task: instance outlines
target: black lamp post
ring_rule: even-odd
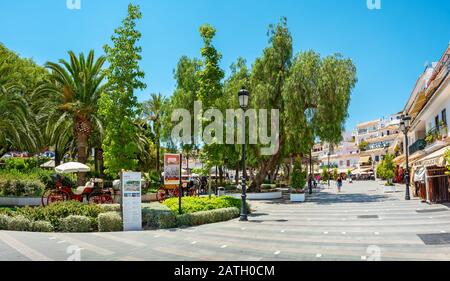
[[[405,137],[405,145],[406,165],[405,177],[406,185],[406,193],[405,200],[409,201],[410,199],[411,201],[410,194],[410,180],[409,159],[409,144],[408,133],[410,129],[410,123],[411,119],[412,118],[407,115],[406,115],[402,117],[402,120],[400,124],[400,128],[403,133],[404,133]]]
[[[248,212],[246,203],[247,193],[246,195],[247,190],[246,183],[247,179],[246,166],[246,125],[245,112],[248,106],[250,93],[244,87],[238,92],[239,102],[240,106],[243,111],[242,122],[242,131],[243,135],[242,150],[242,169],[243,173],[242,184],[242,202],[240,220],[244,222],[248,220]]]

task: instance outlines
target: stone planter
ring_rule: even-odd
[[[39,198],[35,197],[0,197],[0,206],[14,207],[15,206],[21,207],[28,206],[40,206],[42,202],[40,196]]]
[[[301,194],[295,193],[297,194],[292,193],[291,192],[290,197],[291,202],[305,202],[306,200],[306,195],[305,193]]]
[[[386,193],[395,193],[396,191],[396,186],[384,186],[383,188],[383,192]]]
[[[250,200],[277,200],[282,198],[282,193],[281,191],[276,191],[278,192],[257,193],[248,193],[247,195],[247,199]],[[226,194],[229,196],[236,198],[241,199],[242,194],[235,193],[237,194]]]

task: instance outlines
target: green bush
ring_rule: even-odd
[[[9,224],[11,220],[11,217],[3,214],[0,214],[0,230],[8,230],[9,228]]]
[[[8,230],[13,231],[31,231],[32,229],[32,222],[27,218],[23,216],[18,216],[11,218],[11,219],[8,224]]]
[[[262,184],[261,187],[262,190],[269,190],[276,189],[277,185],[276,187],[276,184]]]
[[[102,204],[104,205],[99,205],[100,208],[105,212],[121,212],[121,208],[120,204]]]
[[[108,213],[103,213],[99,215],[97,219],[98,221],[98,230],[101,232],[115,232],[122,231],[123,229],[123,224],[121,215],[117,212],[106,212]]]
[[[233,197],[225,196],[220,197],[211,197],[210,200],[209,197],[182,197],[182,214],[186,214],[204,211],[234,207],[239,208],[241,207],[241,200]],[[178,214],[178,198],[172,198],[165,201],[164,205],[174,212]],[[250,208],[248,205],[248,211]]]
[[[83,216],[72,215],[60,220],[61,221],[61,229],[63,232],[74,233],[79,233],[88,232],[92,231],[91,220],[89,217]]]
[[[32,180],[5,180],[1,179],[0,182],[0,194],[3,196],[27,197],[31,197],[33,196],[37,197],[41,196],[44,190],[45,186],[40,181]]]
[[[237,218],[240,214],[240,209],[233,207],[232,208],[228,208],[209,211],[204,211],[195,213],[180,215],[177,218],[177,224],[180,226],[195,226],[226,221]]]
[[[35,232],[39,232],[46,233],[53,232],[54,230],[54,228],[50,222],[44,221],[37,221],[32,223],[32,231]]]
[[[59,202],[46,207],[38,207],[34,208],[28,207],[18,209],[15,213],[18,215],[22,215],[32,221],[47,221],[51,223],[54,227],[56,231],[61,231],[61,220],[70,216],[83,216],[88,217],[91,221],[91,227],[95,230],[97,227],[97,222],[96,220],[99,214],[106,212],[101,206],[95,205],[86,205],[76,201],[69,201],[67,202]]]
[[[173,228],[177,226],[176,220],[176,216],[169,208],[164,205],[157,203],[152,203],[148,204],[143,204],[142,212],[143,228],[160,228],[162,229]]]

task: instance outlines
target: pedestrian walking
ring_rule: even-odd
[[[343,180],[342,176],[339,176],[337,180],[337,183],[338,193],[340,193],[343,185]]]

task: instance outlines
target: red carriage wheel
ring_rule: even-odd
[[[41,197],[41,202],[42,206],[47,206],[48,204],[47,200],[48,198],[48,197],[53,190],[49,189],[45,190]]]
[[[50,205],[54,203],[66,201],[70,198],[69,197],[65,192],[58,190],[51,190],[47,197],[47,205]]]
[[[198,196],[198,192],[196,188],[191,188],[189,191],[189,196],[194,197]]]
[[[161,203],[165,201],[166,199],[166,189],[164,188],[160,188],[157,192],[157,200]]]

